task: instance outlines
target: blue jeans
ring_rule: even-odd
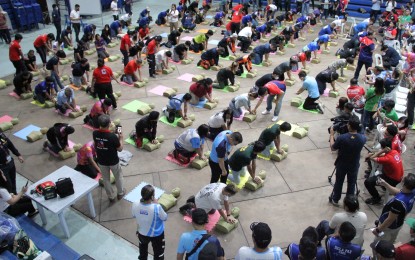
[[[267,145],[265,149],[263,149],[265,150],[261,152],[261,156],[262,155],[266,157],[270,157],[271,153],[272,150],[276,148],[273,140],[269,145]]]
[[[259,53],[254,53],[255,55],[254,59],[252,61],[253,64],[260,65],[262,62],[262,55],[258,54]]]
[[[309,2],[305,3],[303,1],[302,8],[302,16],[307,16],[309,13],[309,4],[310,6]]]
[[[240,108],[236,108],[234,103],[231,101],[229,104],[229,108],[232,109],[233,113],[233,117],[235,118],[239,118],[243,113],[242,109]]]
[[[231,169],[232,170],[231,175],[228,175],[228,179],[232,181],[233,183],[238,184],[240,183],[240,177],[244,177],[246,175],[247,171],[246,167],[243,167],[241,170],[237,171],[235,171]]]
[[[64,88],[63,84],[61,82],[59,77],[56,72],[52,70],[51,72],[51,76],[53,79],[55,84],[55,90],[57,93],[57,88],[56,86],[58,86],[62,89]]]
[[[336,229],[331,229],[329,225],[329,221],[325,220],[324,220],[320,222],[316,228],[318,235],[318,241],[321,242],[324,238],[327,234],[327,236],[333,234],[335,230]]]
[[[283,98],[285,94],[285,92],[279,101],[276,105],[274,111],[274,116],[278,116],[280,112],[282,105]],[[268,95],[267,100],[267,105],[266,110],[269,111],[272,109],[272,104],[274,99],[276,95]]]
[[[347,176],[347,190],[346,194],[348,195],[352,195],[355,193],[355,189],[358,171],[359,167],[353,170],[349,169],[347,169],[344,167],[336,167],[336,178],[333,190],[331,197],[334,202],[338,202],[340,200],[342,193],[342,189],[345,177]]]

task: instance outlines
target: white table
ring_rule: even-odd
[[[87,197],[91,217],[95,219],[96,215],[92,195],[92,191],[99,186],[97,181],[67,166],[62,166],[62,167],[35,183],[31,185],[26,193],[26,195],[32,199],[37,205],[43,224],[46,226],[47,222],[44,209],[48,210],[59,216],[61,226],[67,238],[71,237],[69,231],[64,215],[64,210],[74,204],[81,198],[86,195]],[[35,189],[37,185],[47,181],[51,181],[55,183],[58,179],[67,177],[71,178],[74,188],[74,194],[63,198],[58,197],[54,199],[45,200],[44,197],[36,194],[30,194],[31,190]]]

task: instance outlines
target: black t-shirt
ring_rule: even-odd
[[[46,69],[49,70],[53,70],[54,66],[59,64],[59,58],[55,56],[53,57],[47,61],[46,65]]]
[[[74,49],[74,58],[76,62],[77,60],[78,59],[76,54],[78,53],[80,55],[81,59],[84,58],[84,50],[82,46],[78,46],[78,47]]]
[[[274,72],[275,74],[280,75],[281,75],[291,70],[292,69],[290,65],[290,62],[288,61],[282,63],[276,67],[275,66]]]
[[[110,166],[115,165],[119,163],[119,159],[117,150],[120,146],[120,141],[116,134],[108,131],[102,130],[97,130],[93,132],[93,139],[95,148],[97,155],[97,160],[99,164],[106,166]]]
[[[266,145],[270,145],[280,134],[280,125],[276,123],[275,123],[263,130],[264,131],[260,134],[259,141],[260,141],[264,143]]]
[[[333,71],[325,70],[321,72],[316,76],[316,80],[319,81],[323,82],[324,83],[330,83],[334,80],[332,80],[332,74],[335,72]]]
[[[63,30],[61,34],[61,38],[62,40],[60,41],[64,41],[63,40],[64,37],[68,37],[71,33],[66,30]]]
[[[78,62],[74,64],[72,68],[73,68],[72,73],[73,76],[79,77],[83,76],[86,71],[90,71],[90,66],[88,62],[85,66],[82,66],[82,64]]]
[[[196,10],[194,9],[198,8],[198,2],[195,1],[190,4],[188,9],[192,10]]]
[[[181,55],[185,54],[183,53],[188,50],[185,44],[180,44],[178,45],[174,48],[174,49],[177,54]]]
[[[174,30],[169,34],[168,39],[171,41],[175,41],[177,37],[178,37],[182,34],[178,31],[176,30]]]
[[[36,64],[36,56],[27,56],[27,60],[24,60],[26,66],[30,65],[34,66],[32,65]]]
[[[234,85],[234,81],[235,77],[234,73],[228,68],[221,68],[217,74],[217,78],[219,82],[220,81],[230,80],[231,84]]]
[[[229,165],[232,170],[236,171],[240,171],[243,167],[248,166],[251,162],[253,160],[257,158],[257,154],[253,154],[253,145],[247,145],[249,146],[242,147],[235,151],[232,155],[229,160]]]
[[[255,82],[255,86],[260,87],[262,87],[269,82],[275,80],[272,76],[272,73],[269,73],[264,75]]]

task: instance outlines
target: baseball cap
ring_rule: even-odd
[[[204,209],[198,208],[197,208],[192,211],[192,222],[198,225],[203,225],[207,223],[208,223],[208,216]]]
[[[406,222],[409,226],[411,229],[415,230],[415,218],[408,218],[406,221]]]
[[[255,222],[251,224],[250,228],[253,232],[253,237],[254,237],[256,242],[266,243],[267,241],[268,243],[271,241],[272,237],[272,233],[270,228],[268,225],[268,224],[261,222]]]
[[[389,258],[393,258],[395,255],[395,249],[393,243],[389,241],[381,240],[380,241],[374,242],[370,244],[371,248],[375,250],[375,251],[383,257]]]

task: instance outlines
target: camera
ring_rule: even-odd
[[[332,126],[334,131],[340,133],[338,134],[343,134],[348,132],[347,124],[349,121],[350,120],[340,118],[338,117],[334,117],[329,120],[333,122],[333,126]],[[330,128],[328,128],[328,133],[330,133]]]

